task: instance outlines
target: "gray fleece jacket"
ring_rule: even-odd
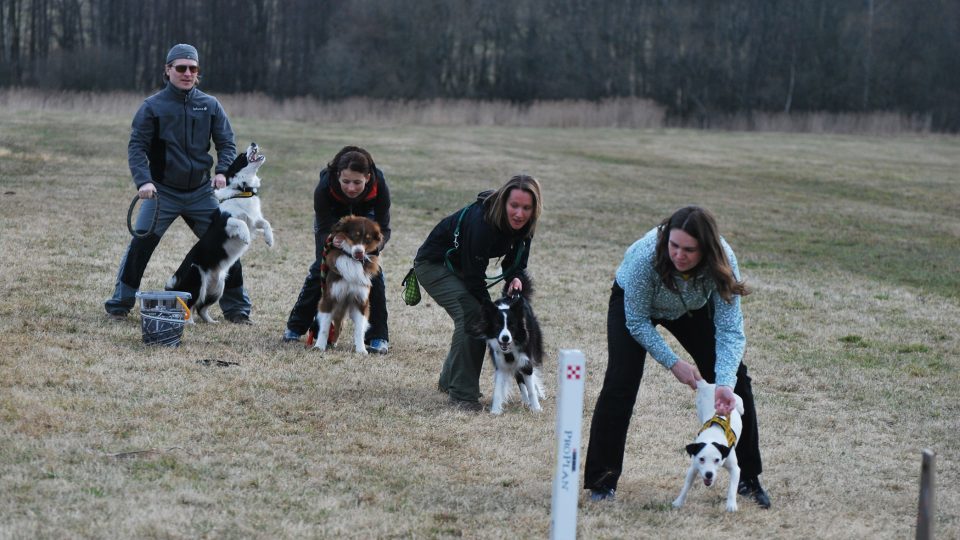
[[[217,99],[194,88],[185,93],[168,82],[165,88],[145,100],[134,117],[128,147],[128,161],[134,183],[139,187],[149,182],[161,184],[179,190],[194,190],[209,181],[213,159],[209,154],[211,139],[217,151],[216,173],[225,172],[236,156],[234,136],[228,117]]]

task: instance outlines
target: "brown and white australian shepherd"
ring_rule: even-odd
[[[379,225],[368,217],[346,216],[333,226],[325,257],[327,269],[323,294],[319,303],[316,321],[318,326],[314,348],[325,350],[332,333],[334,339],[339,333],[343,318],[348,315],[353,323],[355,353],[367,355],[363,337],[368,327],[369,303],[371,280],[380,270],[378,255],[370,254],[378,251],[383,238]],[[332,324],[334,332],[329,332]]]

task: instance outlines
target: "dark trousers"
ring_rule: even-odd
[[[204,234],[218,209],[218,204],[209,183],[193,191],[179,191],[157,184],[159,198],[142,200],[134,228],[140,235],[147,230],[157,209],[157,222],[153,233],[141,238],[133,238],[121,260],[112,297],[103,304],[108,313],[126,313],[135,305],[135,296],[150,258],[168,227],[180,216],[198,238]],[[239,314],[250,315],[251,302],[243,285],[242,268],[239,259],[228,271],[224,293],[219,304],[227,316]]]
[[[608,345],[608,364],[603,383],[592,418],[584,477],[584,489],[616,489],[622,468],[628,430],[643,372],[646,350],[632,337],[626,326],[623,289],[614,282],[609,302],[607,325]],[[681,345],[692,357],[704,379],[711,384],[715,382],[715,326],[707,306],[691,313],[692,317],[684,315],[673,321],[653,320],[654,325],[661,325],[674,335]],[[756,478],[762,471],[754,397],[746,366],[741,362],[737,372],[737,383],[733,391],[743,399],[744,408],[742,433],[735,447],[742,479]]]
[[[317,246],[317,260],[311,265],[295,304],[290,313],[287,323],[287,328],[300,335],[305,334],[314,320],[322,293],[322,283],[320,274],[322,243]],[[389,341],[388,320],[386,305],[385,280],[382,270],[372,280],[372,286],[370,294],[370,309],[369,320],[370,326],[365,335],[365,341],[369,342],[374,339],[381,339]]]
[[[443,364],[438,381],[438,388],[457,400],[479,402],[480,394],[479,380],[487,347],[484,339],[472,337],[465,330],[480,312],[480,302],[470,294],[461,278],[448,270],[444,264],[415,259],[414,266],[419,283],[438,305],[444,308],[453,321],[454,327],[450,348]]]

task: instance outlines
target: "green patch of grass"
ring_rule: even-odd
[[[198,481],[202,476],[196,468],[183,462],[174,455],[162,455],[158,457],[128,458],[132,460],[126,465],[126,469],[131,476],[141,481],[152,482],[171,477],[185,480]]]
[[[926,353],[930,351],[929,347],[923,344],[918,344],[914,343],[901,346],[896,349],[896,352],[900,354]]]
[[[889,367],[889,364],[878,354],[852,349],[841,352],[841,357],[847,362],[859,368],[869,370]]]
[[[766,269],[777,269],[784,268],[784,264],[774,261],[768,261],[748,259],[738,261],[741,269],[755,270]]]
[[[865,348],[870,347],[869,343],[861,336],[857,335],[848,335],[840,338],[839,341],[844,344],[849,345],[856,347]]]
[[[96,498],[102,498],[107,496],[107,492],[103,487],[97,486],[91,486],[83,489],[83,492]]]

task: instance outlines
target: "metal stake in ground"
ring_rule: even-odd
[[[580,350],[569,350],[565,349],[560,351],[558,364],[557,409],[556,433],[557,439],[557,459],[553,484],[550,539],[576,539],[577,507],[580,483],[579,478],[580,446],[585,374],[585,358]]]
[[[933,527],[936,513],[935,496],[935,453],[931,450],[925,449],[922,454],[922,462],[920,490],[916,535],[916,540],[929,540],[933,538]]]

